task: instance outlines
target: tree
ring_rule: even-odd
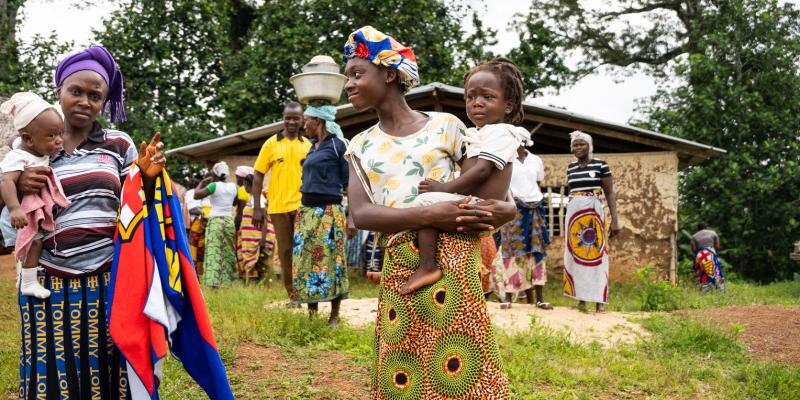
[[[37,35],[33,37],[30,43],[19,43],[16,37],[16,32],[19,20],[19,11],[25,0],[0,0],[0,94],[10,95],[16,92],[24,90],[36,92],[46,98],[53,99],[52,82],[52,75],[58,60],[58,56],[72,48],[72,42],[60,42],[54,33],[47,36]]]
[[[284,102],[293,98],[293,91],[288,81],[290,76],[300,71],[301,66],[316,54],[327,54],[341,61],[343,46],[348,34],[363,25],[372,25],[415,50],[423,82],[439,81],[452,84],[460,84],[465,50],[473,47],[464,40],[460,21],[469,13],[469,8],[459,1],[415,0],[380,1],[376,0],[312,0],[300,2],[283,0],[264,3],[258,8],[248,35],[248,46],[230,57],[230,63],[226,64],[226,84],[222,89],[222,98],[226,115],[226,127],[230,130],[247,129],[273,121],[279,117]],[[398,12],[398,10],[413,10],[413,12]]]
[[[131,135],[135,142],[149,139],[156,130],[161,130],[165,146],[173,148],[212,138],[223,130],[223,112],[219,100],[219,88],[222,84],[223,63],[229,49],[230,5],[237,2],[173,0],[167,1],[143,0],[127,0],[105,21],[103,30],[94,32],[95,40],[111,50],[124,75],[126,87],[125,99],[128,121],[117,126]],[[181,160],[171,160],[173,173],[180,179],[196,170]]]
[[[643,123],[659,131],[724,148],[729,152],[683,172],[680,181],[680,223],[690,229],[701,219],[718,229],[735,270],[748,278],[768,281],[789,278],[797,267],[788,258],[794,240],[800,237],[800,169],[798,157],[800,149],[800,75],[797,68],[800,57],[800,13],[790,4],[782,6],[775,0],[638,0],[616,1],[611,9],[599,10],[586,9],[578,0],[536,1],[538,21],[549,25],[569,49],[577,49],[586,57],[579,67],[587,72],[604,65],[643,69],[663,79],[682,82],[677,88],[660,90],[642,109],[646,117]],[[649,21],[649,27],[642,27],[641,20]]]
[[[525,88],[528,95],[539,95],[544,88],[559,88],[571,82],[577,77],[577,73],[572,71],[566,66],[564,54],[560,51],[567,44],[539,19],[533,9],[527,16],[518,15],[515,25],[515,30],[519,37],[520,43],[517,47],[511,50],[508,57],[517,63],[520,68],[525,80]]]
[[[10,93],[7,86],[15,82],[14,74],[17,67],[18,55],[18,44],[16,37],[17,14],[24,0],[0,0],[0,93]]]

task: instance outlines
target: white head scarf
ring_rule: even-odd
[[[532,146],[534,143],[531,137],[531,133],[526,128],[519,126],[515,126],[513,129],[514,132],[521,145],[528,147]]]
[[[213,174],[219,178],[225,179],[229,175],[230,169],[229,171],[229,166],[223,161],[221,161],[213,165],[212,170]]]
[[[593,158],[593,142],[591,136],[581,131],[576,130],[570,133],[571,142],[570,143],[571,147],[576,140],[583,140],[588,144],[589,148],[589,158]]]
[[[40,114],[44,111],[51,108],[55,110],[55,106],[49,103],[36,94],[31,92],[18,92],[0,106],[0,111],[12,117],[15,129],[19,131],[24,128]]]

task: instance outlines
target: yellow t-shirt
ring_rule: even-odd
[[[301,204],[301,195],[299,191],[301,184],[302,167],[301,163],[306,157],[310,148],[311,144],[308,140],[301,136],[293,140],[284,137],[281,132],[269,138],[263,145],[254,166],[255,170],[265,175],[269,171],[271,175],[268,187],[268,214],[286,213],[298,209]]]
[[[247,191],[244,186],[239,186],[237,192],[237,200],[248,202],[251,196]]]

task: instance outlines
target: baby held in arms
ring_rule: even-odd
[[[487,199],[505,200],[508,196],[512,170],[512,161],[517,155],[517,148],[529,138],[530,134],[525,128],[511,125],[521,123],[523,115],[522,102],[524,97],[522,75],[517,66],[508,59],[498,58],[492,61],[478,65],[466,73],[464,79],[467,118],[476,126],[467,130],[462,137],[466,147],[465,158],[461,160],[461,173],[459,177],[447,183],[425,178],[419,185],[419,194],[409,207],[424,206],[445,201],[459,201],[470,195],[473,202]],[[438,230],[430,228],[418,230],[418,240],[420,256],[420,267],[400,289],[400,294],[407,294],[439,280],[443,273],[436,263]]]
[[[22,92],[15,94],[0,106],[0,111],[11,116],[21,139],[0,163],[2,178],[0,185],[0,193],[9,213],[11,225],[18,230],[15,246],[17,260],[22,262],[19,284],[19,289],[22,295],[32,296],[43,299],[50,297],[50,291],[42,286],[37,280],[37,269],[42,248],[42,242],[48,233],[54,229],[53,206],[66,207],[69,203],[57,178],[51,173],[48,181],[39,194],[25,195],[20,204],[16,187],[18,179],[26,167],[48,167],[50,157],[62,149],[64,124],[62,117],[53,106],[34,93]]]

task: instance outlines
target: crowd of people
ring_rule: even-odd
[[[529,131],[522,127],[524,90],[522,73],[511,60],[500,58],[474,66],[464,77],[466,114],[473,128],[451,114],[413,110],[404,95],[421,80],[413,50],[368,25],[350,34],[344,46],[346,93],[355,110],[374,109],[380,122],[347,141],[335,119],[335,106],[286,103],[283,112],[283,129],[264,143],[254,164],[231,170],[225,162],[216,162],[205,177],[197,177],[185,195],[186,224],[193,261],[203,287],[220,289],[237,280],[264,279],[277,261],[290,308],[305,304],[313,317],[320,302],[332,302],[328,325],[338,325],[340,305],[350,292],[348,270],[361,266],[369,279],[380,285],[372,369],[372,398],[507,398],[508,386],[486,306],[487,295],[493,292],[507,309],[520,297],[539,308],[553,309],[542,293],[548,277],[545,261],[550,240],[545,219],[545,199],[539,186],[545,172]],[[97,117],[106,110],[112,122],[125,121],[122,74],[108,49],[94,45],[61,61],[54,76],[60,111],[30,92],[16,95],[1,109],[13,116],[20,138],[13,154],[1,163],[4,238],[15,235],[19,262],[19,306],[23,326],[20,351],[20,395],[26,398],[67,393],[71,399],[99,391],[109,398],[125,397],[125,367],[108,333],[105,303],[122,185],[134,161],[143,174],[146,201],[153,201],[153,180],[166,164],[159,135],[137,147],[125,132],[102,127]],[[594,158],[592,137],[578,130],[570,135],[570,150],[575,158],[565,172],[569,188],[565,228],[563,294],[578,301],[578,308],[591,301],[600,314],[608,301],[609,238],[620,232],[611,170],[605,161]],[[721,272],[714,269],[719,240],[711,231],[700,231],[693,241],[708,284],[720,286]]]

